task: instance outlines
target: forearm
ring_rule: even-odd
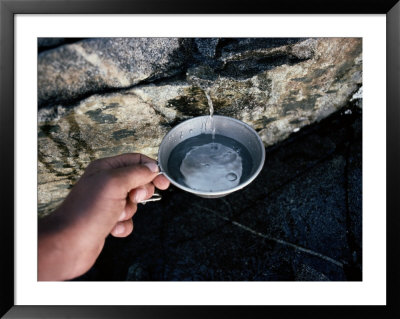
[[[62,218],[66,214],[58,210],[49,216],[39,221],[38,234],[38,281],[55,281],[68,280],[78,276],[86,272],[94,263],[102,247],[100,242],[100,246],[86,245],[84,236],[82,237],[83,231],[74,225],[69,224]]]
[[[38,281],[57,281],[70,279],[70,274],[68,258],[69,258],[69,254],[67,249],[65,246],[65,241],[62,237],[62,234],[39,234],[38,245]]]

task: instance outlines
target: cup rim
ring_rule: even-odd
[[[158,152],[158,163],[161,173],[174,185],[179,188],[188,192],[199,196],[210,197],[214,197],[227,195],[243,188],[250,184],[259,174],[264,166],[265,158],[265,148],[261,138],[257,133],[251,126],[244,122],[234,118],[226,116],[218,115],[213,115],[214,118],[223,118],[243,125],[253,133],[257,139],[261,148],[261,161],[256,170],[247,180],[232,188],[227,189],[220,191],[216,191],[212,192],[208,191],[202,191],[196,190],[186,186],[179,183],[167,174],[159,160],[162,148],[163,143],[169,139],[167,138],[177,130],[186,123],[190,121],[197,120],[201,118],[209,118],[209,115],[204,115],[190,118],[177,125],[170,130],[164,137],[161,142]]]

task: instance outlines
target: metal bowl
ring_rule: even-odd
[[[176,146],[187,139],[204,133],[211,134],[211,129],[209,124],[205,133],[203,125],[209,120],[209,116],[203,116],[192,118],[181,123],[168,132],[163,139],[159,148],[158,159],[160,170],[172,184],[186,191],[205,198],[215,198],[222,197],[243,188],[253,181],[260,172],[264,164],[265,158],[265,149],[261,139],[254,129],[242,121],[229,117],[214,115],[213,118],[215,126],[215,134],[219,134],[235,140],[243,145],[247,149],[251,156],[252,164],[248,177],[235,187],[221,191],[209,192],[195,190],[179,182],[173,178],[171,172],[168,171],[168,161],[173,150]]]

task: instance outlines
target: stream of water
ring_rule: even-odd
[[[170,172],[177,172],[175,178],[178,182],[182,183],[191,188],[200,191],[211,192],[227,190],[239,185],[243,175],[247,173],[243,171],[245,161],[250,161],[250,155],[244,146],[231,138],[216,134],[215,124],[213,116],[214,110],[209,88],[203,88],[208,103],[209,111],[209,118],[202,125],[202,134],[185,140],[181,143],[177,145],[171,153],[168,163],[168,168]],[[207,130],[207,125],[208,121],[211,127]],[[182,140],[182,131],[180,137]],[[207,131],[211,133],[207,135]]]
[[[205,89],[204,92],[206,96],[209,108],[209,112],[211,129],[213,139],[214,141],[215,131],[215,126],[213,118],[214,110],[214,109],[211,97],[209,91],[210,90]]]

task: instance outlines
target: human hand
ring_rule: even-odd
[[[38,256],[38,280],[64,280],[73,278],[83,274],[91,268],[103,248],[106,237],[110,234],[116,237],[124,237],[129,235],[133,229],[132,217],[137,209],[137,203],[152,196],[156,187],[163,190],[169,187],[169,181],[162,175],[158,175],[158,167],[155,161],[141,154],[134,153],[96,160],[89,165],[80,179],[74,186],[67,197],[58,209],[48,216],[39,221]]]

